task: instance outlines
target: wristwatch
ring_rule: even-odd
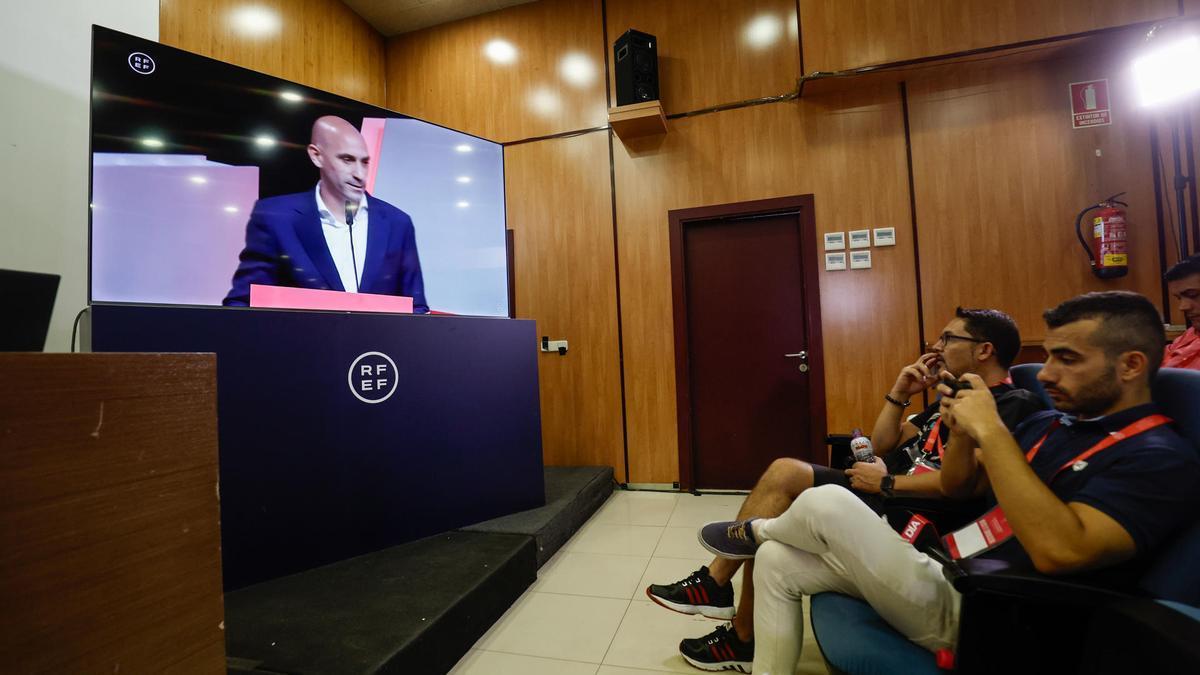
[[[888,474],[883,476],[880,483],[880,490],[882,495],[886,498],[890,498],[894,496],[894,485],[895,475]]]

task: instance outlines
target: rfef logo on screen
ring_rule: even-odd
[[[394,393],[398,382],[398,375],[395,364],[390,357],[380,352],[371,351],[358,356],[351,365],[348,374],[348,380],[351,391],[355,397],[366,403],[373,404],[384,402]]]

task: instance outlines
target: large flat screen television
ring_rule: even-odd
[[[497,143],[360,102],[101,27],[94,27],[92,65],[89,302],[246,306],[250,284],[413,296],[415,309],[472,315],[509,316],[502,147]]]

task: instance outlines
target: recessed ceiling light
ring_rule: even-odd
[[[280,93],[281,98],[287,101],[292,102],[299,102],[303,100],[303,97],[299,94],[295,92],[291,91],[285,91]]]
[[[470,205],[470,203],[466,201],[458,201],[455,205],[459,208],[468,208]]]
[[[472,152],[472,147],[468,144],[460,144],[455,146],[455,150],[460,153],[467,153]]]
[[[224,210],[229,213],[237,213],[239,209],[235,206],[231,205],[224,206]]]
[[[154,138],[145,138],[140,142],[145,146],[155,148],[160,148],[164,146],[164,142],[162,140]]]
[[[471,176],[460,176],[456,179],[458,183],[463,184],[469,184],[471,181]]]
[[[205,184],[209,181],[206,177],[199,175],[193,175],[188,179],[192,182],[196,184]]]

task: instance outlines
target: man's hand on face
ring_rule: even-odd
[[[850,485],[852,489],[871,494],[877,494],[881,492],[881,479],[888,473],[886,465],[880,457],[875,457],[872,462],[857,462],[849,469],[844,472],[850,479]]]
[[[936,384],[939,380],[934,374],[934,370],[939,360],[939,355],[931,353],[925,353],[917,361],[903,368],[893,386],[891,393],[894,397],[906,400]]]
[[[961,378],[971,385],[971,389],[962,389],[956,392],[944,383],[939,385],[938,390],[942,396],[940,406],[944,422],[955,432],[964,433],[979,443],[984,436],[999,429],[1005,429],[996,407],[995,401],[986,384],[978,375],[968,374]]]

